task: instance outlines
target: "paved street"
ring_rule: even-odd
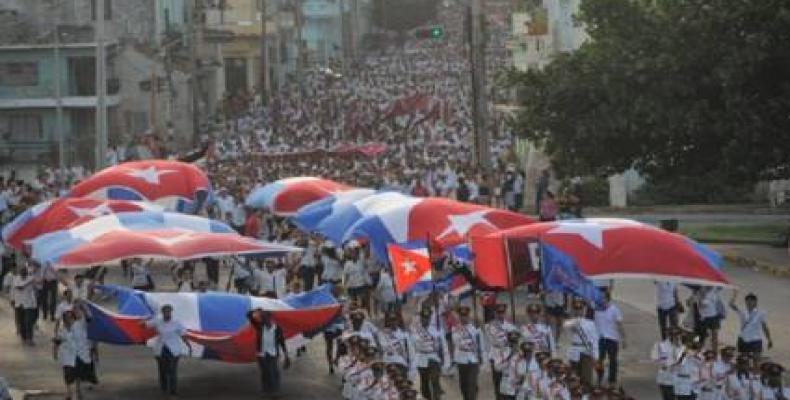
[[[628,347],[622,354],[621,372],[625,388],[637,399],[649,400],[658,398],[653,386],[653,368],[648,359],[649,350],[657,335],[654,312],[654,290],[651,282],[630,281],[616,283],[616,296],[624,310],[629,338]],[[35,398],[61,398],[63,389],[59,367],[52,358],[50,339],[51,324],[47,323],[41,325],[36,348],[22,347],[13,333],[11,309],[4,303],[0,308],[0,355],[0,375],[7,377],[15,388],[46,390],[49,394]],[[149,349],[142,347],[123,347],[102,345],[99,367],[101,385],[88,393],[87,399],[123,399],[160,398],[156,378],[156,368]],[[256,365],[233,365],[201,360],[187,360],[180,365],[180,397],[187,399],[214,399],[219,392],[227,399],[260,399]],[[781,362],[790,362],[790,295],[787,289],[788,281],[775,279],[768,275],[741,268],[727,268],[726,271],[743,292],[752,291],[760,295],[761,305],[767,310],[776,348],[767,354]],[[306,355],[294,360],[292,368],[283,373],[283,399],[326,399],[339,398],[339,379],[329,375],[323,357],[324,344],[320,337],[310,344]],[[724,325],[724,342],[734,343],[737,326],[736,318],[731,313]],[[481,375],[481,399],[492,399],[489,373],[485,371]],[[448,399],[458,398],[455,379],[446,378],[444,384]],[[163,283],[165,278],[161,274],[156,278]]]

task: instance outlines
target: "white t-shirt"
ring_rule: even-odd
[[[617,341],[621,340],[617,325],[623,320],[623,316],[618,307],[611,302],[605,310],[595,311],[594,316],[595,324],[601,337]]]
[[[662,281],[656,281],[655,283],[657,291],[656,294],[656,300],[657,308],[663,310],[668,310],[676,306],[675,295],[676,285],[674,282]]]
[[[369,275],[365,268],[364,262],[360,260],[355,261],[347,260],[344,265],[345,285],[348,288],[355,288],[364,286],[369,284]]]
[[[719,311],[718,304],[720,301],[719,295],[716,289],[710,289],[703,295],[699,304],[699,310],[701,318],[710,318],[718,316]]]
[[[340,281],[342,277],[342,270],[340,262],[336,259],[331,257],[326,256],[322,256],[321,260],[324,268],[322,274],[321,279],[327,281]]]
[[[153,328],[159,335],[155,337],[152,345],[155,355],[160,356],[165,345],[173,355],[177,357],[188,354],[188,349],[183,341],[182,336],[186,333],[186,329],[180,322],[173,319],[169,321],[165,321],[161,318],[157,318],[146,323],[149,328]]]
[[[37,308],[37,303],[35,282],[35,278],[31,275],[26,278],[22,278],[21,276],[16,276],[13,281],[12,297],[16,307],[22,307],[28,309],[33,309]]]
[[[144,264],[138,263],[134,263],[131,265],[132,279],[132,287],[143,287],[148,285],[148,277],[149,273],[147,269]]]
[[[277,356],[276,326],[273,323],[267,329],[266,325],[261,327],[261,350],[258,354],[258,356],[263,356],[267,355],[272,356]]]
[[[763,339],[763,332],[762,327],[765,320],[766,314],[763,310],[755,309],[751,311],[745,310],[738,310],[737,313],[739,317],[740,325],[740,330],[739,337],[745,342],[751,342],[761,340]]]

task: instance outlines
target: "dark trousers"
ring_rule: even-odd
[[[205,267],[206,271],[206,275],[209,281],[215,285],[219,283],[219,266],[218,262],[214,260],[206,261]]]
[[[160,388],[163,393],[176,394],[177,392],[177,371],[179,358],[174,356],[166,346],[163,348],[160,356],[156,358],[158,369]]]
[[[459,386],[463,400],[474,400],[477,398],[478,388],[478,384],[479,364],[473,363],[468,364],[457,364],[459,379]]]
[[[619,343],[614,340],[606,338],[601,338],[599,341],[599,359],[602,364],[608,359],[608,383],[613,384],[617,381],[618,361]],[[603,371],[599,371],[598,384],[600,385],[603,378]]]
[[[42,289],[38,292],[38,303],[42,319],[46,320],[48,318],[53,322],[55,318],[55,311],[57,304],[57,290],[58,282],[55,280],[50,281],[48,280],[44,280]]]
[[[440,384],[440,364],[435,361],[429,361],[427,368],[418,368],[420,383],[421,393],[425,400],[439,400],[441,391]]]
[[[675,398],[677,400],[694,400],[696,399],[696,395],[694,394],[690,394],[692,395],[676,395]]]
[[[33,340],[33,332],[37,314],[37,308],[17,308],[17,312],[20,316],[20,335],[23,340],[28,341]]]
[[[674,391],[674,387],[670,385],[659,385],[660,392],[662,397],[662,400],[675,400]]]
[[[14,315],[17,335],[24,338],[22,335],[23,333],[24,311],[24,307],[18,307],[18,306],[14,308]]]
[[[280,389],[280,374],[278,366],[278,357],[267,355],[262,357],[258,356],[257,360],[261,376],[262,392],[269,394],[277,394]]]
[[[666,339],[667,328],[677,326],[677,307],[672,307],[672,308],[665,310],[658,308],[657,313],[658,322],[660,330],[661,339],[664,340]]]
[[[570,362],[571,367],[576,373],[580,378],[582,385],[593,386],[594,382],[592,381],[593,365],[593,360],[591,356],[587,354],[581,354],[579,361],[573,362],[575,361]]]
[[[303,284],[303,291],[309,291],[313,289],[315,280],[315,268],[313,267],[301,266],[300,271],[299,271]]]
[[[496,400],[500,400],[503,398],[500,392],[500,384],[503,375],[502,372],[497,371],[494,369],[493,362],[491,366],[492,375],[492,379],[495,397]]]

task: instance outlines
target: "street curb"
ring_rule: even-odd
[[[790,268],[762,262],[755,259],[738,255],[733,252],[725,252],[723,255],[723,259],[730,264],[738,267],[751,269],[758,272],[765,272],[773,276],[781,278],[790,278]]]

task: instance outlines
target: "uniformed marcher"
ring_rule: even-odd
[[[589,386],[593,385],[592,375],[593,371],[593,365],[597,362],[599,348],[598,344],[599,338],[598,331],[594,322],[586,318],[586,304],[583,299],[577,298],[572,301],[573,317],[565,322],[565,328],[568,330],[570,343],[567,352],[567,358],[573,371],[581,378],[583,384]]]
[[[507,308],[506,304],[497,304],[495,318],[484,325],[484,337],[489,361],[491,365],[493,385],[496,399],[501,400],[501,394],[499,390],[503,372],[502,368],[506,366],[504,362],[508,348],[507,333],[511,331],[515,331],[518,329],[510,322],[505,319]]]
[[[728,371],[727,378],[725,385],[725,399],[730,400],[749,400],[750,378],[749,380],[751,358],[745,355],[739,355],[735,361],[734,368]]]
[[[666,330],[666,335],[665,339],[655,344],[651,352],[651,358],[656,364],[658,368],[656,379],[663,400],[675,400],[673,389],[674,379],[673,368],[680,355],[682,348],[680,341],[681,329],[674,327],[668,327]]]
[[[674,381],[674,395],[677,400],[694,400],[699,392],[698,382],[700,375],[700,370],[702,362],[698,354],[702,344],[697,340],[693,339],[688,341],[686,348],[681,353],[678,360],[676,361],[674,370],[675,374]]]
[[[470,319],[470,308],[465,306],[460,306],[457,310],[460,322],[451,328],[451,350],[454,364],[457,366],[459,378],[459,385],[463,400],[473,400],[477,398],[478,386],[478,377],[480,365],[482,358],[482,340],[480,331]]]
[[[382,347],[383,355],[383,361],[387,364],[399,364],[409,369],[411,368],[413,347],[410,343],[409,333],[400,327],[400,321],[398,315],[394,313],[387,313],[385,320],[385,327],[378,332],[378,341]]]
[[[414,345],[415,351],[414,361],[420,377],[420,389],[423,397],[427,400],[439,400],[441,395],[440,380],[441,365],[443,365],[447,347],[444,333],[437,329],[431,322],[432,311],[428,308],[421,310],[419,319],[413,322],[411,326],[411,341]]]
[[[541,318],[541,306],[538,304],[531,304],[527,306],[527,314],[529,321],[521,327],[521,331],[524,341],[532,343],[536,351],[545,351],[553,354],[555,350],[554,334],[549,326]]]
[[[784,372],[784,367],[774,362],[767,362],[762,365],[763,373],[763,379],[764,383],[760,392],[759,400],[790,400],[790,388],[783,386],[782,375]]]
[[[727,372],[722,369],[723,366],[717,362],[717,355],[715,351],[709,349],[703,352],[703,362],[701,367],[699,380],[700,388],[699,400],[720,400],[723,395],[723,390]]]
[[[536,392],[532,379],[538,369],[537,362],[533,356],[534,350],[534,345],[530,342],[520,342],[518,355],[510,359],[509,364],[505,371],[500,386],[500,390],[505,399],[513,400],[518,399],[530,399]]]

